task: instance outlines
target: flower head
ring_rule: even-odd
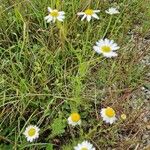
[[[37,139],[39,136],[39,130],[40,130],[37,126],[33,125],[29,125],[25,130],[25,132],[23,134],[26,136],[27,140],[27,141],[32,142],[33,142],[33,140]]]
[[[106,13],[111,15],[120,13],[117,9],[117,8],[112,7],[105,11]]]
[[[116,43],[115,44],[113,40],[106,39],[102,39],[100,40],[97,42],[96,41],[96,46],[93,47],[93,48],[97,53],[101,54],[102,53],[105,57],[109,57],[108,58],[117,56],[117,53],[115,52],[114,51],[120,48]]]
[[[72,125],[73,126],[80,125],[81,123],[81,118],[79,114],[77,113],[73,113],[69,116],[68,120],[68,124]]]
[[[102,118],[103,118],[103,121],[107,122],[105,123],[110,123],[111,124],[116,121],[116,116],[115,118],[116,113],[115,112],[111,107],[106,107],[108,108],[103,108],[100,113]]]
[[[121,116],[120,116],[122,120],[126,120],[127,117],[126,114],[121,114]]]
[[[74,147],[74,150],[95,150],[95,149],[91,143],[87,141],[83,141],[83,142]]]
[[[59,11],[56,9],[51,9],[49,6],[48,9],[49,15],[44,18],[47,22],[47,23],[52,22],[54,23],[56,20],[63,22],[63,21],[65,18],[64,14],[65,16],[65,12],[63,11]]]
[[[100,19],[99,18],[96,13],[99,13],[101,11],[99,10],[87,9],[83,12],[78,12],[77,15],[82,16],[83,16],[81,20],[82,21],[86,18],[88,22],[90,21],[92,17],[96,19]]]

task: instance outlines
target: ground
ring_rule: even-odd
[[[150,84],[149,79],[150,75],[149,71],[150,59],[150,15],[149,0],[75,0],[17,0],[13,1],[9,0],[1,0],[0,11],[0,70],[1,74],[0,79],[0,150],[23,150],[21,149],[30,150],[70,150],[85,139],[92,143],[97,150],[150,150],[150,117],[150,102]],[[97,41],[102,38],[113,39],[121,48],[117,50],[118,56],[113,58],[106,58],[102,55],[95,52],[93,47]],[[43,17],[48,16],[47,7],[55,8],[65,11],[65,19],[63,23],[58,22],[54,23],[46,23]],[[104,123],[100,114],[100,110],[108,106],[112,107],[116,112],[117,121],[111,125]],[[26,127],[31,124],[36,125],[40,128],[40,134],[38,139],[32,143],[28,142],[23,134]],[[77,17],[77,13],[85,10],[86,8],[99,9],[99,20],[93,19],[89,22],[85,21],[81,21],[81,17]],[[82,121],[81,126],[73,127],[68,124],[67,120],[72,112],[79,112]],[[104,11],[112,6],[117,7],[120,13],[111,16]],[[121,113],[127,116],[126,121],[120,118]]]

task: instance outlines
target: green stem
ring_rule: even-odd
[[[107,27],[103,36],[103,39],[105,37],[110,27],[112,20],[112,16],[111,16]]]
[[[103,122],[100,122],[100,123],[96,125],[93,129],[89,131],[89,133],[85,135],[85,138],[89,138],[91,134],[95,132],[99,126],[101,126]]]
[[[59,34],[62,46],[63,48],[64,46],[64,45],[66,38],[64,25],[59,22],[57,22],[57,26],[59,29]]]

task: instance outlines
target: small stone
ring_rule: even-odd
[[[148,139],[149,135],[148,134],[145,134],[145,136],[144,134],[142,138],[143,140]]]
[[[150,125],[147,125],[146,127],[149,131],[150,129]]]
[[[145,90],[145,87],[141,87],[141,90]]]
[[[148,122],[148,118],[146,117],[142,120],[146,123]]]

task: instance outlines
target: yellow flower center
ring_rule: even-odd
[[[108,107],[107,106],[105,113],[107,117],[111,117],[110,118],[115,116],[115,112],[112,108]]]
[[[49,14],[53,17],[58,17],[59,15],[58,10],[54,10]]]
[[[102,46],[101,48],[103,52],[108,53],[112,50],[111,49],[109,46]]]
[[[125,120],[126,119],[126,115],[124,114],[122,114],[121,117],[121,119]]]
[[[71,120],[74,122],[78,122],[80,119],[80,115],[77,113],[72,113],[71,116]]]
[[[34,136],[36,132],[37,131],[33,128],[31,128],[30,130],[29,128],[28,135],[30,136]]]
[[[84,147],[80,150],[88,150],[88,149]]]
[[[93,13],[94,13],[92,9],[87,9],[86,11],[85,9],[85,14],[88,15],[93,15]]]

